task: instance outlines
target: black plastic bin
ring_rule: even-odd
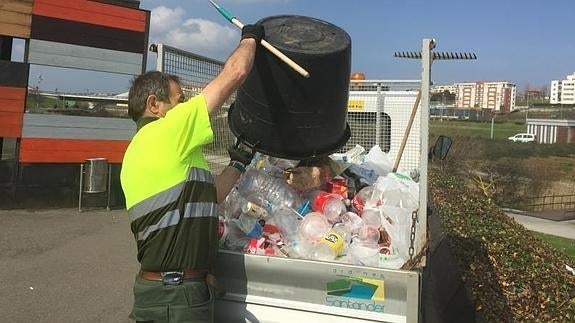
[[[310,78],[303,77],[262,47],[257,50],[254,67],[246,80],[238,90],[236,100],[228,115],[230,127],[236,137],[266,155],[289,159],[309,159],[333,153],[345,145],[350,136],[350,130],[347,124],[347,108],[351,62],[351,39],[345,31],[334,25],[318,19],[302,16],[273,16],[258,21],[264,26],[266,40],[309,72]]]

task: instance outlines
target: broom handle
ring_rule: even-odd
[[[392,172],[396,172],[398,168],[401,159],[406,143],[409,136],[410,130],[412,126],[420,101],[421,97],[421,91],[418,91],[414,105],[412,109],[410,117],[406,128],[403,137],[395,162]]]
[[[273,54],[305,78],[309,78],[310,74],[303,68],[291,59],[281,52],[263,38],[260,43],[264,47]],[[215,3],[213,0],[209,0],[210,2],[216,9],[221,14],[230,22],[236,26],[240,29],[244,28],[244,24],[239,21],[233,14],[224,8]]]

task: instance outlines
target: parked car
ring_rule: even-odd
[[[520,133],[508,138],[508,140],[515,142],[534,142],[536,141],[536,137],[534,134],[528,133]]]

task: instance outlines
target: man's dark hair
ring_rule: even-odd
[[[148,96],[154,94],[160,102],[169,102],[170,88],[170,81],[180,84],[180,80],[177,76],[157,71],[150,71],[138,76],[132,80],[128,98],[128,114],[135,122],[143,115],[146,107],[146,103]]]

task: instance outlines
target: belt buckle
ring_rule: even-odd
[[[160,272],[163,284],[168,286],[172,286],[179,285],[184,281],[184,271],[170,271],[166,272]]]

